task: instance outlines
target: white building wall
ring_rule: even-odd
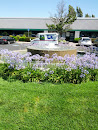
[[[44,33],[48,33],[48,30],[44,30]]]
[[[75,38],[79,38],[80,34],[80,31],[75,31]]]

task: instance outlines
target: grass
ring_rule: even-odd
[[[98,105],[98,101],[97,100],[98,96],[97,92],[98,86],[98,82],[91,82],[79,84],[67,84],[57,85],[49,83],[41,83],[43,84],[35,83],[23,83],[18,81],[14,82],[12,82],[4,81],[1,77],[0,79],[0,130],[19,130],[17,129],[26,130],[45,130],[43,129],[50,130],[96,130],[98,129],[97,124],[98,120],[97,119],[98,113],[97,109]]]

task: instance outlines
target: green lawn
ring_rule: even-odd
[[[98,113],[97,109],[98,105],[98,100],[97,102],[98,94],[97,92],[98,88],[98,82],[91,82],[79,84],[67,84],[57,85],[50,83],[23,83],[18,81],[14,82],[10,82],[4,81],[1,77],[0,80],[0,130],[17,130],[21,129],[22,130],[55,130],[96,130],[98,129],[97,125],[98,121],[97,119]]]

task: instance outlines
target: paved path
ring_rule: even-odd
[[[0,49],[7,49],[13,51],[17,51],[26,50],[28,48],[26,47],[30,45],[30,42],[15,42],[17,43],[7,44],[2,45],[4,44],[0,44]],[[71,46],[74,46],[75,48],[76,44],[75,43],[69,42],[70,47]]]
[[[23,43],[25,42],[15,42],[17,43],[13,43],[9,45],[10,44],[3,44],[5,45],[0,44],[0,49],[7,49],[12,51],[19,50],[26,50],[27,46],[31,43],[30,42],[26,43],[28,42]]]

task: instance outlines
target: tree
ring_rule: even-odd
[[[50,31],[54,31],[54,30],[60,34],[61,37],[62,35],[62,33],[68,31],[70,27],[70,24],[75,20],[75,15],[74,10],[72,6],[69,6],[69,12],[67,15],[66,8],[64,1],[65,0],[62,0],[62,1],[58,3],[57,8],[57,12],[55,15],[54,13],[54,17],[50,17],[53,23],[54,24],[47,25],[49,24],[46,24],[48,28]],[[73,14],[74,17],[72,17],[72,13],[74,13],[74,16]]]
[[[78,7],[76,8],[77,16],[78,17],[83,17],[83,13],[80,7]]]
[[[1,34],[4,36],[8,36],[9,34],[5,31]]]
[[[76,19],[76,12],[74,8],[70,5],[69,6],[67,18],[67,22],[66,20],[67,23],[71,23],[75,21]]]
[[[89,13],[85,14],[85,17],[92,17],[88,14]]]
[[[95,15],[92,14],[92,17],[95,18]]]
[[[86,15],[85,13],[85,17],[92,17],[95,18],[95,15],[91,14],[93,15],[91,16],[87,13]]]

